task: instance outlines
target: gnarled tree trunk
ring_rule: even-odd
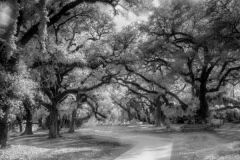
[[[155,114],[155,125],[156,127],[161,126],[161,106],[157,106]]]
[[[8,136],[8,132],[9,128],[8,123],[8,117],[10,109],[10,106],[5,105],[2,109],[4,114],[3,118],[0,118],[0,140],[1,148],[6,148],[7,144]]]
[[[156,105],[155,114],[155,126],[157,127],[161,126],[161,118],[162,120],[161,115],[162,115],[161,112],[161,105],[160,96],[158,96],[155,101]]]
[[[59,134],[60,128],[59,128],[60,126],[58,122],[58,113],[57,104],[53,103],[49,111],[50,112],[49,117],[49,137],[48,137],[49,139],[61,137],[60,132]]]
[[[202,82],[200,86],[199,99],[200,103],[200,107],[198,111],[197,112],[198,116],[202,118],[202,119],[206,121],[207,117],[208,119],[209,113],[209,108],[206,96],[206,91],[207,93],[206,86],[206,82]]]
[[[18,14],[19,16],[19,10],[18,1],[8,0],[9,4],[8,7],[10,7],[11,12],[12,13],[8,15],[11,16],[10,20],[4,34],[1,34],[1,45],[3,45],[0,50],[0,64],[2,69],[3,67],[5,72],[9,74],[13,74],[17,71],[15,71],[15,67],[17,62],[15,58],[13,58],[13,54],[16,49],[15,41],[16,39],[15,35],[16,33]],[[8,132],[8,117],[10,109],[10,106],[4,105],[2,108],[4,115],[0,120],[0,138],[1,148],[5,148],[7,146]],[[6,98],[11,98],[12,94],[11,93],[4,98],[0,97],[4,102],[6,104]],[[4,43],[2,42],[5,41]]]
[[[22,135],[29,135],[33,134],[32,127],[32,113],[30,109],[26,106],[24,106],[26,113],[26,125],[25,130]]]

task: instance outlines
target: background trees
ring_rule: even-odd
[[[179,117],[184,115],[176,112],[181,112],[187,115],[197,114],[198,123],[209,118],[209,105],[215,106],[213,102],[216,97],[223,97],[226,85],[238,83],[239,73],[239,8],[240,3],[236,0],[224,0],[188,1],[180,0],[163,1],[158,8],[154,8],[142,0],[125,1],[109,0],[91,0],[57,1],[51,0],[29,1],[12,1],[2,2],[9,12],[5,22],[1,24],[0,43],[0,81],[1,85],[0,98],[0,105],[1,141],[2,147],[6,146],[8,116],[14,112],[14,108],[24,107],[26,114],[27,126],[24,134],[31,134],[32,113],[37,106],[43,106],[49,111],[49,138],[59,137],[59,108],[69,100],[69,96],[74,97],[75,105],[68,105],[73,107],[70,132],[74,131],[74,125],[77,115],[77,110],[83,106],[90,108],[88,117],[94,114],[97,119],[104,119],[106,114],[118,106],[127,112],[129,121],[133,118],[159,125],[168,123],[168,118]],[[132,24],[116,32],[113,16],[118,13],[123,13],[123,9],[128,9],[141,15],[141,11],[136,7],[144,8],[144,12],[150,14],[148,21]],[[100,4],[109,5],[113,8],[114,14],[106,13],[99,11]],[[103,88],[107,90],[109,83],[113,91],[99,91]],[[125,95],[120,94],[121,90]]]
[[[61,26],[80,16],[85,16],[96,8],[96,7],[89,5],[97,2],[111,5],[114,9],[119,2],[114,0],[110,1],[101,0],[85,1],[80,0],[70,1],[47,1],[43,0],[39,1],[19,1],[11,0],[13,1],[2,2],[3,6],[7,8],[6,14],[8,14],[5,21],[4,26],[1,26],[1,67],[2,69],[1,76],[3,80],[13,72],[18,61],[23,59],[30,68],[42,67],[42,70],[40,78],[37,82],[41,82],[41,86],[52,102],[51,106],[56,106],[58,102],[65,96],[54,97],[61,87],[53,88],[55,83],[55,87],[63,81],[62,78],[72,69],[71,66],[66,65],[59,68],[54,68],[63,62],[61,61],[57,64],[53,61],[49,60],[51,55],[49,53],[47,43],[51,37],[47,35],[50,33],[52,28],[59,30]],[[1,119],[1,141],[2,147],[6,147],[7,129],[7,118],[10,107],[5,98],[2,95],[1,111],[3,117]],[[56,127],[58,125],[55,123],[57,118],[56,114],[52,115],[53,123],[52,132],[50,132],[50,137],[57,137]],[[43,78],[50,78],[52,74],[53,75],[57,76],[56,83],[47,81]],[[53,113],[57,113],[56,107],[51,107],[43,102]],[[5,90],[3,91],[16,92],[10,88],[11,82]],[[28,55],[32,52],[38,52],[40,56],[36,58],[36,54]],[[32,64],[28,64],[27,60],[32,60]],[[101,32],[100,34],[105,34],[104,28]],[[37,60],[41,60],[41,62],[37,64]],[[134,2],[132,6],[137,5]],[[6,92],[2,94],[7,96]],[[65,72],[61,72],[63,68]],[[126,4],[131,3],[126,1]],[[31,49],[29,51],[29,45]],[[11,97],[8,93],[8,97]]]
[[[1,43],[1,53],[0,57],[1,61],[0,60],[1,74],[1,79],[2,85],[4,85],[2,89],[0,98],[1,100],[1,112],[0,123],[1,127],[0,140],[1,146],[2,148],[6,147],[7,139],[8,127],[7,122],[8,124],[8,117],[10,110],[10,106],[15,104],[11,101],[15,96],[12,87],[13,87],[14,77],[14,72],[16,69],[16,67],[13,60],[12,62],[10,59],[11,56],[15,55],[16,47],[15,42],[16,26],[19,8],[17,2],[13,1],[9,1],[9,2],[5,4],[11,6],[12,10],[11,15],[9,15],[9,19],[11,19],[11,21],[9,20],[8,28],[2,33],[1,38],[0,45]]]
[[[239,59],[236,53],[238,52],[238,46],[236,38],[223,36],[223,34],[237,35],[238,21],[236,16],[232,22],[231,22],[223,18],[233,16],[238,11],[234,9],[231,10],[232,4],[237,5],[237,2],[233,1],[210,1],[193,3],[189,1],[172,1],[169,3],[163,4],[163,6],[155,10],[147,23],[140,28],[147,34],[147,41],[143,44],[141,49],[147,61],[153,61],[156,67],[164,66],[168,74],[175,74],[182,77],[185,82],[192,86],[192,96],[199,98],[199,106],[198,115],[204,119],[208,117],[209,109],[207,99],[207,94],[211,92],[216,92],[229,81],[229,76],[237,74]],[[223,30],[221,30],[223,26],[228,26],[237,27],[233,30],[228,30],[228,27]]]

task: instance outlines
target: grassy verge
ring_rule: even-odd
[[[104,141],[101,137],[93,136],[95,137],[90,136],[86,136],[77,134],[67,135],[63,135],[63,137],[58,139],[50,139],[52,140],[47,139],[47,135],[43,134],[38,134],[31,136],[26,136],[18,137],[20,136],[10,138],[10,142],[11,146],[8,148],[0,151],[0,159],[3,160],[63,160],[111,160],[117,157],[133,147],[127,144],[122,144],[116,140],[110,139],[104,139]]]
[[[224,139],[223,137],[219,137],[218,134],[212,133],[203,132],[200,132],[196,133],[192,133],[178,134],[174,136],[174,142],[171,160],[239,160],[240,158],[240,142],[233,139]]]

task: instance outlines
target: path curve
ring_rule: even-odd
[[[145,134],[147,135],[141,134],[131,133],[123,130],[119,131],[119,130],[112,129],[109,127],[110,128],[106,130],[95,128],[91,129],[90,134],[107,137],[112,138],[116,138],[123,142],[124,143],[130,143],[134,144],[134,147],[123,154],[119,157],[114,160],[169,160],[171,159],[171,155],[173,143],[173,140],[170,138],[164,138],[160,136],[162,135],[155,136],[157,135],[153,135]]]

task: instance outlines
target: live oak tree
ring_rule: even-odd
[[[11,104],[11,99],[14,98],[14,92],[12,88],[12,83],[10,82],[14,82],[14,78],[13,75],[16,68],[14,64],[16,62],[12,61],[11,62],[11,57],[16,55],[16,50],[17,48],[15,43],[16,39],[15,40],[16,28],[17,20],[19,8],[17,2],[18,1],[11,0],[5,3],[10,6],[11,6],[12,10],[12,12],[10,16],[11,17],[11,21],[8,26],[6,30],[1,34],[0,41],[1,48],[0,49],[0,75],[2,84],[0,85],[4,88],[1,89],[0,101],[1,100],[0,106],[1,112],[2,113],[0,119],[0,138],[1,148],[5,148],[7,144],[8,130],[8,118],[10,110]]]
[[[222,1],[218,0],[210,1],[199,1],[195,2],[189,1],[178,1],[172,0],[171,2],[165,3],[155,10],[147,23],[141,26],[141,30],[146,33],[146,40],[142,45],[142,52],[145,56],[147,62],[154,62],[157,68],[159,66],[165,66],[166,69],[169,70],[169,74],[175,74],[181,76],[192,88],[192,96],[199,98],[199,106],[198,115],[205,120],[208,118],[209,111],[209,107],[207,99],[207,93],[216,92],[224,85],[228,82],[230,76],[238,73],[239,69],[239,58],[238,54],[239,46],[238,40],[239,18],[239,10],[235,8],[240,3],[237,1]]]
[[[133,118],[137,119],[140,121],[144,122],[148,122],[149,124],[153,124],[153,121],[156,122],[156,119],[152,120],[151,117],[154,117],[154,113],[155,109],[154,103],[148,98],[146,94],[142,93],[136,94],[136,92],[130,92],[134,89],[129,89],[131,90],[128,90],[126,95],[119,99],[120,98],[115,98],[119,96],[112,96],[113,102],[115,104],[125,111],[127,114],[127,120],[129,121],[133,120]]]
[[[32,130],[33,116],[34,112],[35,112],[39,105],[38,100],[37,102],[37,97],[40,97],[35,95],[39,94],[39,93],[37,89],[39,87],[38,83],[34,81],[28,69],[28,66],[21,60],[20,59],[17,65],[18,70],[17,68],[18,77],[15,82],[16,84],[16,86],[14,90],[16,95],[17,94],[18,94],[18,98],[22,103],[21,108],[22,106],[22,112],[18,117],[19,120],[24,119],[22,120],[26,120],[26,124],[24,132],[22,134],[24,135],[33,134]],[[19,125],[21,123],[20,121]]]
[[[62,104],[66,110],[66,106],[68,111],[70,110],[70,124],[68,133],[73,133],[75,130],[76,123],[81,123],[84,121],[86,121],[92,117],[94,114],[97,119],[106,118],[106,116],[105,116],[98,111],[98,104],[96,98],[92,92],[90,92],[86,93],[86,92],[83,93],[82,94],[80,90],[76,95],[77,96],[68,96],[73,98],[70,98],[66,99],[65,103]],[[78,114],[82,115],[84,112],[85,116],[83,116],[79,117]],[[100,116],[101,116],[101,118],[97,117]],[[63,109],[63,107],[60,108]]]
[[[51,0],[49,1],[44,0],[36,1],[32,1],[28,0],[24,1],[11,0],[2,2],[3,3],[10,8],[10,18],[7,22],[6,26],[1,27],[1,58],[0,62],[3,67],[1,73],[1,77],[6,78],[5,74],[9,75],[14,69],[16,64],[20,57],[19,55],[25,54],[20,50],[16,52],[16,48],[20,49],[24,49],[26,45],[33,39],[37,38],[40,42],[40,46],[43,53],[47,52],[45,51],[48,28],[52,27],[58,23],[66,23],[73,18],[77,16],[71,11],[78,10],[81,12],[82,7],[78,8],[78,7],[86,3],[93,4],[98,2],[110,5],[114,8],[116,7],[119,1],[111,0],[92,0],[58,1]],[[9,106],[8,106],[5,98],[1,97],[3,101],[1,104],[3,113],[6,113],[1,120],[2,124],[1,129],[1,139],[2,147],[6,147],[7,129],[7,117],[9,110]],[[126,1],[126,4],[132,4],[132,7],[139,3],[133,3],[129,1]]]
[[[125,84],[125,87],[130,86],[142,91],[145,93],[159,95],[159,99],[161,96],[164,91],[168,96],[174,97],[182,106],[185,110],[187,108],[187,104],[186,104],[179,98],[177,94],[175,94],[167,87],[162,83],[163,79],[160,72],[155,73],[154,68],[149,65],[144,64],[144,62],[138,54],[139,37],[140,35],[137,29],[133,24],[133,26],[129,26],[125,28],[119,33],[115,34],[110,38],[108,43],[101,44],[98,48],[101,52],[97,55],[97,57],[103,66],[109,65],[118,69],[120,72],[118,76],[114,77],[115,83],[121,84],[123,87]],[[138,94],[141,95],[141,92]],[[158,101],[156,97],[157,102]]]
[[[85,28],[84,24],[80,24],[77,20],[62,28],[64,29],[59,31],[53,39],[56,39],[55,43],[50,42],[46,46],[47,52],[43,54],[39,57],[33,57],[34,59],[30,62],[34,62],[29,66],[39,75],[35,77],[39,78],[40,88],[42,92],[47,96],[48,102],[42,102],[42,105],[46,107],[49,111],[50,115],[50,119],[49,138],[54,138],[60,136],[59,131],[58,118],[59,120],[58,108],[59,104],[70,94],[76,94],[80,91],[85,92],[90,91],[99,87],[104,84],[109,83],[109,79],[111,79],[111,75],[105,72],[105,69],[100,67],[99,66],[98,62],[91,60],[93,55],[87,53],[92,52],[90,47],[94,45],[94,41],[100,40],[101,36],[108,33],[112,26],[108,27],[106,23],[96,29],[102,30],[102,28],[103,32],[102,34],[99,30],[96,38],[93,31],[84,31],[84,29],[80,32],[79,30],[84,27]],[[83,34],[87,34],[91,32],[90,39],[88,34],[85,41],[95,39],[92,43],[84,45],[78,40]],[[88,19],[79,21],[83,23]],[[91,26],[90,22],[88,26]],[[79,45],[75,43],[80,43]],[[50,31],[49,36],[50,38]],[[65,46],[61,47],[58,46]]]
[[[37,23],[30,28],[28,33],[24,34],[22,39],[27,38],[25,34],[31,34],[34,27],[39,26],[39,28],[43,30],[41,33],[40,38],[39,51],[42,52],[39,57],[34,56],[35,60],[33,58],[34,63],[29,67],[34,68],[38,68],[40,75],[40,79],[41,87],[42,91],[46,94],[51,103],[42,103],[50,112],[50,128],[49,137],[54,138],[59,136],[59,131],[57,121],[58,118],[57,107],[60,102],[63,101],[67,94],[74,93],[78,93],[78,88],[72,89],[70,92],[68,84],[72,82],[65,79],[68,75],[68,74],[76,68],[83,68],[89,67],[94,69],[98,67],[96,61],[90,64],[83,62],[80,51],[86,41],[94,41],[100,40],[100,38],[111,31],[113,26],[108,16],[97,12],[94,7],[84,3],[78,6],[79,2],[76,1],[75,3],[71,2],[71,3],[65,5],[62,10],[58,11],[62,14],[72,8],[71,15],[65,18],[59,19],[59,14],[54,18],[49,18],[48,22],[46,15],[47,10],[42,12],[43,21],[50,23],[52,19],[54,22],[52,28],[48,29],[48,36],[50,39],[46,40],[46,24],[44,27],[44,23]],[[55,45],[59,46],[65,44],[67,47],[63,49],[64,51],[56,49],[56,48],[47,46],[46,41],[51,42],[52,33],[56,34],[55,35]],[[82,89],[87,91],[96,88],[109,81],[109,77],[101,76],[104,78],[102,82],[88,88]],[[33,42],[35,44],[37,42],[29,39],[31,46]],[[65,53],[69,54],[68,58],[64,57]],[[110,3],[114,1],[108,1],[108,4],[117,5]],[[85,40],[80,36],[87,37],[87,39]],[[73,8],[72,4],[77,6],[77,8]],[[56,18],[60,21],[58,23],[55,18]],[[45,8],[47,8],[47,4],[45,4]],[[54,77],[57,79],[50,79]],[[73,78],[70,75],[69,78]],[[44,9],[44,4],[42,6]],[[89,57],[91,55],[86,55]],[[73,58],[78,58],[78,60]],[[90,1],[87,2],[91,3]],[[88,26],[89,28],[85,27]]]
[[[57,1],[53,0],[47,1],[44,0],[39,3],[35,1],[33,1],[27,0],[29,1],[20,1],[22,7],[20,11],[20,15],[18,18],[18,25],[19,37],[18,44],[22,46],[25,46],[34,36],[34,35],[38,34],[38,29],[39,27],[44,30],[40,30],[42,34],[46,28],[42,25],[47,22],[47,28],[52,27],[57,24],[63,23],[64,24],[77,17],[86,14],[83,12],[85,9],[86,5],[90,5],[94,4],[101,3],[112,6],[114,10],[118,4],[121,4],[123,7],[128,8],[140,6],[145,1],[139,0],[128,1],[108,0],[79,0],[69,1],[71,0],[63,1],[64,0]],[[41,11],[42,15],[40,19],[36,19],[38,16],[37,10]],[[76,12],[74,11],[78,11],[77,15],[75,14]],[[45,22],[39,21],[41,20],[43,20]],[[43,36],[43,33],[42,35],[39,36]]]
[[[171,103],[168,101],[172,100],[171,101],[175,100],[178,104],[181,104],[179,109],[186,110],[189,104],[187,104],[181,100],[180,96],[178,96],[177,91],[172,90],[170,86],[172,85],[164,85],[160,83],[158,83],[152,79],[148,77],[148,78],[141,74],[135,71],[135,74],[132,69],[131,72],[131,76],[120,77],[116,77],[114,78],[117,84],[127,88],[129,93],[126,95],[131,95],[133,96],[132,100],[129,101],[129,104],[134,104],[135,102],[139,106],[136,110],[140,110],[144,111],[148,118],[150,113],[154,116],[155,125],[157,126],[161,126],[161,124],[165,124],[165,121],[167,113],[163,113],[163,105],[167,106],[165,107],[170,107]],[[135,110],[137,105],[132,105],[124,107],[123,104],[122,104],[118,102],[118,106],[119,105],[123,108],[128,111],[129,108],[125,109],[126,107],[130,107],[132,106]]]
[[[129,100],[131,104],[155,105],[158,115],[162,112],[161,107],[164,103],[168,105],[168,100],[173,99],[179,103],[184,110],[190,106],[183,101],[178,91],[172,91],[178,81],[191,87],[192,100],[198,98],[199,102],[198,115],[204,120],[208,119],[209,106],[207,97],[209,93],[218,92],[226,83],[234,81],[239,75],[239,10],[240,2],[236,0],[212,0],[200,1],[180,0],[162,1],[161,5],[152,12],[149,21],[141,25],[138,29],[131,26],[118,33],[114,33],[113,24],[110,16],[99,12],[95,4],[100,3],[110,5],[117,14],[116,6],[120,5],[123,8],[132,8],[134,12],[139,12],[138,6],[143,7],[143,0],[58,0],[41,0],[37,1],[27,0],[11,0],[3,2],[11,9],[10,18],[6,26],[1,26],[0,46],[0,81],[1,85],[0,98],[1,102],[0,119],[1,128],[0,133],[1,146],[5,148],[7,139],[7,125],[8,117],[13,101],[17,95],[17,91],[12,84],[17,84],[17,64],[22,60],[29,68],[31,74],[39,84],[38,89],[46,95],[40,103],[47,108],[50,114],[49,138],[59,137],[58,122],[58,106],[70,94],[89,95],[89,92],[111,82],[117,83],[127,88],[139,101]],[[98,103],[94,103],[93,98],[88,97],[91,106],[96,108]],[[160,116],[156,116],[158,125]],[[180,92],[187,91],[184,87]],[[141,37],[139,31],[145,34]]]

